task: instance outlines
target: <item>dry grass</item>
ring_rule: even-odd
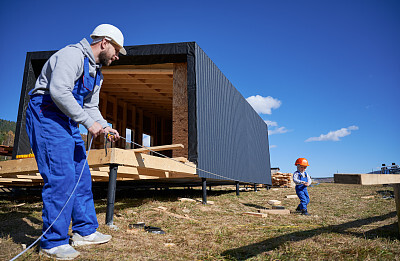
[[[264,190],[244,192],[237,198],[232,187],[215,187],[209,194],[208,200],[214,201],[215,205],[204,205],[196,203],[177,201],[178,197],[200,198],[201,194],[200,190],[140,191],[136,190],[117,192],[116,212],[113,222],[120,228],[117,232],[104,225],[106,204],[105,200],[99,199],[95,202],[101,232],[113,235],[113,241],[103,245],[77,248],[81,253],[79,260],[400,260],[400,248],[394,199],[383,199],[380,192],[387,190],[393,191],[392,187],[330,184],[326,183],[309,188],[311,200],[309,210],[312,215],[308,217],[296,214],[284,215],[270,215],[265,218],[241,215],[247,211],[256,212],[258,208],[268,207],[267,201],[273,199],[281,200],[286,208],[294,210],[298,203],[298,199],[286,199],[284,195],[295,194],[293,189]],[[22,250],[22,244],[30,245],[41,233],[41,198],[32,197],[17,201],[3,198],[0,202],[0,260],[9,260]],[[165,235],[150,234],[140,230],[128,231],[128,224],[137,222],[144,222],[148,225],[160,227],[166,231]],[[177,218],[152,209],[161,206],[166,207],[169,212],[192,218],[199,222]],[[41,260],[35,248],[24,255],[20,260]],[[374,199],[360,199],[368,195],[375,195]],[[23,202],[27,203],[22,206],[16,206]],[[130,199],[127,195],[134,195]]]

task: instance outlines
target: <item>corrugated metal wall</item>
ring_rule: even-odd
[[[271,184],[270,161],[269,153],[268,132],[266,124],[253,109],[245,99],[228,80],[218,68],[196,43],[196,57],[195,55],[197,109],[198,167],[222,176],[238,181],[265,184]],[[202,177],[206,178],[221,179],[220,177],[200,171],[198,174]]]

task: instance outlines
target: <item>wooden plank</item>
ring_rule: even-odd
[[[28,173],[34,173],[38,172],[37,165],[35,158],[28,158],[24,159],[18,159],[0,162],[0,176],[4,177],[17,173],[21,174]]]
[[[348,184],[374,185],[383,184],[395,184],[400,183],[400,175],[398,174],[334,174],[334,179],[335,183]]]
[[[152,176],[166,178],[191,177],[197,177],[194,163],[188,163],[190,166],[179,163],[166,158],[162,158],[135,152],[135,150],[126,150],[114,148],[108,148],[107,157],[104,149],[95,150],[91,150],[88,157],[89,166],[95,171],[95,167],[105,166],[111,163],[122,165],[124,166],[120,166],[118,172],[128,174]],[[38,172],[36,162],[34,158],[27,158],[0,162],[0,177],[15,177],[16,174],[20,175],[30,174],[34,175],[26,177],[32,180],[39,180],[39,176],[36,173]],[[180,144],[176,145],[171,145],[157,146],[154,150],[174,149],[173,147],[181,148]],[[96,176],[105,177],[105,174],[94,172]],[[130,169],[124,169],[127,166],[135,167],[138,170]],[[100,170],[106,173],[108,172],[107,166]]]
[[[286,209],[260,209],[259,212],[261,213],[277,215],[286,215],[290,214],[290,210]]]
[[[103,84],[109,85],[112,84],[122,84],[139,85],[143,85],[152,84],[150,85],[157,84],[168,85],[172,88],[173,79],[169,78],[159,79],[155,78],[145,79],[136,79],[132,77],[126,78],[125,79],[121,78],[112,77],[107,76],[107,78],[104,78],[104,80]]]
[[[126,102],[122,102],[123,112],[121,134],[122,132],[122,137],[126,137],[127,120],[127,116],[128,104]],[[122,139],[121,140],[121,144],[122,148],[126,148],[126,140]]]
[[[137,109],[137,123],[135,131],[135,142],[141,145],[143,145],[143,110],[138,108]]]
[[[262,217],[264,218],[268,216],[268,214],[264,213],[250,212],[246,212],[242,214],[245,215],[249,215],[258,217]]]
[[[106,76],[106,75],[115,74],[170,74],[172,75],[173,74],[173,70],[171,69],[114,69],[110,67],[111,68],[103,68],[102,70],[102,74]]]

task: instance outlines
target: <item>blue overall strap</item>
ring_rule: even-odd
[[[102,75],[99,69],[96,69],[96,73],[95,77],[92,77],[89,72],[89,59],[85,56],[84,63],[84,68],[82,76],[76,81],[74,88],[72,92],[74,96],[78,103],[79,104],[83,107],[84,100],[87,95],[92,92],[94,88],[96,85],[100,85],[100,80],[101,82]]]

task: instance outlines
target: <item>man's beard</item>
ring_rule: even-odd
[[[104,66],[109,66],[111,63],[112,62],[110,58],[107,57],[107,53],[105,51],[101,51],[103,52],[100,52],[99,56],[99,60],[100,64],[102,64]]]

